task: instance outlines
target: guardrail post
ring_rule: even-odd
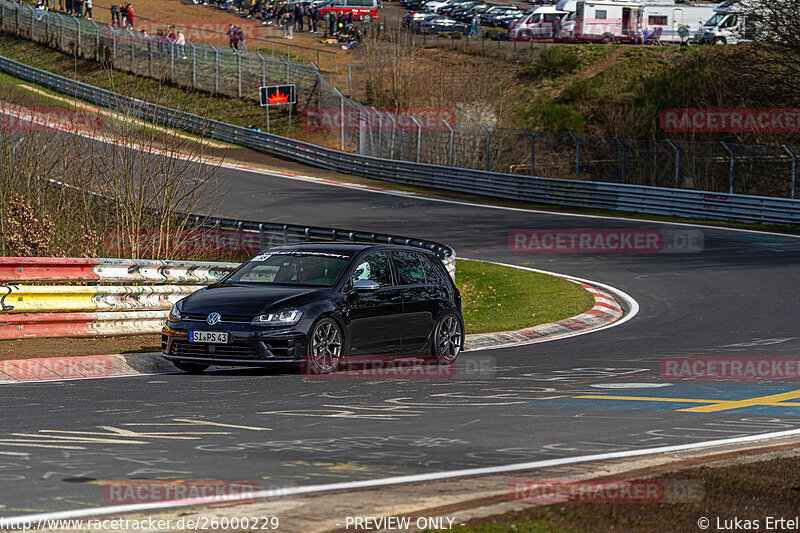
[[[675,150],[675,175],[674,188],[680,188],[680,151],[678,147],[674,144],[672,140],[666,139],[667,143]]]
[[[580,148],[580,144],[578,139],[573,132],[568,132],[572,139],[575,144],[575,172],[576,180],[580,180],[579,173],[580,165],[580,154],[579,150]]]
[[[535,176],[535,172],[534,168],[535,164],[535,137],[533,133],[528,129],[524,127],[524,131],[527,133],[531,140],[530,165],[530,169],[529,176]]]
[[[453,167],[454,147],[454,130],[452,126],[445,120],[443,120],[444,125],[446,125],[450,132],[449,143],[448,166]]]
[[[416,162],[419,163],[421,155],[421,132],[422,128],[421,125],[414,116],[411,116],[412,120],[417,126],[417,143],[416,158]]]
[[[482,124],[478,124],[484,131],[486,135],[485,159],[485,170],[488,172],[490,168],[490,149],[491,135],[489,130]]]
[[[732,194],[734,193],[735,163],[735,156],[733,152],[725,142],[721,140],[721,145],[727,150],[730,156],[729,171],[729,193]]]
[[[620,147],[622,151],[621,164],[621,183],[624,184],[626,183],[626,161],[627,147],[623,144],[619,138],[614,137],[614,139]]]
[[[781,145],[784,149],[790,156],[792,160],[791,171],[791,198],[793,199],[795,198],[796,184],[796,166],[797,158],[796,156],[787,145]]]

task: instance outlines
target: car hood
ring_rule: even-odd
[[[254,316],[268,311],[292,307],[299,307],[311,301],[325,297],[331,292],[330,288],[276,286],[268,286],[242,283],[244,284],[222,284],[212,285],[199,290],[182,300],[181,313],[208,313],[216,311],[223,315]]]

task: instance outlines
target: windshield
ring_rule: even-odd
[[[252,283],[330,287],[334,285],[349,262],[350,256],[336,253],[295,251],[276,251],[260,254],[245,264],[223,282],[228,283]]]
[[[726,15],[724,14],[716,14],[713,16],[706,22],[706,26],[717,26],[720,22]]]

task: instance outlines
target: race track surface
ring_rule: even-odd
[[[702,228],[703,250],[691,253],[581,254],[518,253],[509,248],[510,231],[556,229],[699,231],[692,228],[645,222],[531,212],[464,205],[273,177],[258,173],[222,169],[226,187],[231,188],[218,214],[242,219],[329,226],[406,235],[436,240],[454,246],[459,256],[533,267],[606,283],[632,296],[640,307],[638,315],[621,326],[565,340],[462,354],[459,366],[480,364],[494,373],[477,379],[396,380],[306,379],[292,371],[229,370],[197,376],[181,374],[1,386],[0,391],[3,412],[0,434],[0,516],[6,517],[134,502],[118,501],[107,487],[130,480],[233,480],[254,482],[266,489],[381,478],[699,442],[800,428],[800,383],[791,380],[677,381],[661,378],[660,365],[665,358],[691,356],[744,357],[795,357],[799,354],[800,241],[791,237]]]

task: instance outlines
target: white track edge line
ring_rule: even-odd
[[[583,463],[699,449],[800,435],[800,429],[701,442],[634,450],[512,464],[492,467],[473,468],[433,473],[390,477],[380,479],[306,486],[275,490],[271,489],[237,495],[224,499],[210,497],[137,504],[120,505],[22,516],[0,520],[0,528],[7,528],[27,522],[36,522],[47,520],[86,518],[101,515],[138,512],[180,507],[251,502],[254,498],[263,499],[273,499],[279,497],[298,496],[316,493],[371,488],[403,484],[436,481],[471,476],[496,474],[538,469],[549,467]]]

